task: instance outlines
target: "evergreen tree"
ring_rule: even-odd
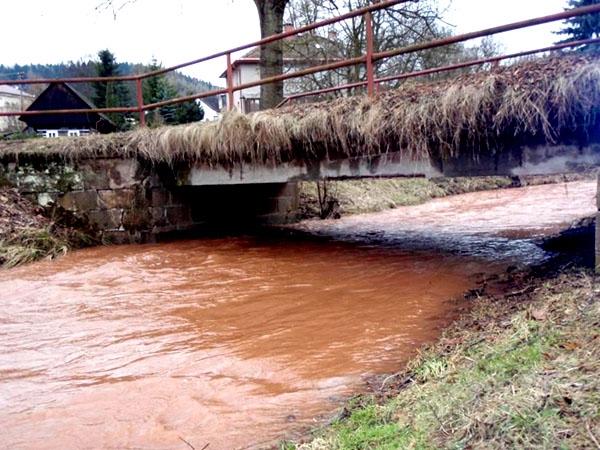
[[[185,102],[176,104],[176,119],[178,124],[183,124],[195,122],[200,121],[204,118],[205,113],[202,107],[198,102],[194,101]],[[189,91],[187,95],[193,95]]]
[[[187,102],[163,106],[149,112],[146,118],[149,126],[172,125],[194,122],[200,120],[204,117],[204,112],[200,106],[194,101]],[[161,102],[175,98],[180,95],[177,90],[164,74],[144,79],[143,92],[144,104],[149,104]],[[154,59],[147,70],[148,72],[159,70],[163,67]]]
[[[164,74],[143,79],[143,97],[145,105],[161,102],[170,99],[176,96],[176,91],[169,83]],[[165,124],[176,124],[175,105],[167,105],[154,110],[150,110],[146,118],[148,125],[153,126],[159,126]],[[146,71],[150,72],[159,70],[163,67],[154,59]]]
[[[555,34],[566,35],[569,37],[561,41],[557,42],[557,44],[567,43],[587,39],[600,37],[600,14],[588,14],[586,15],[569,18],[564,21],[565,27]],[[599,4],[600,0],[568,0],[568,7],[564,10],[568,10],[592,5]],[[600,49],[600,44],[592,44],[580,48],[577,50],[587,51]]]
[[[129,93],[125,85],[121,82],[93,82],[93,89],[94,93],[93,102],[97,108],[124,107],[130,105],[130,98]],[[107,49],[98,52],[99,61],[95,65],[96,76],[101,77],[114,77],[120,75],[120,71],[114,55]],[[106,115],[116,124],[118,129],[125,129],[127,123],[125,114],[117,113],[111,113]]]

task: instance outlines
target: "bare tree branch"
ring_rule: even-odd
[[[126,6],[130,4],[134,3],[138,0],[117,0],[119,1],[111,0],[105,0],[98,4],[94,9],[99,12],[108,10],[112,10],[111,11],[113,15],[113,20],[116,20],[118,11],[122,10]]]

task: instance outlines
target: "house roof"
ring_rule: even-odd
[[[46,128],[61,128],[73,126],[80,128],[85,128],[96,129],[102,132],[108,132],[116,130],[115,124],[103,113],[82,112],[69,114],[59,113],[55,114],[33,115],[22,116],[18,119],[35,129]],[[33,102],[27,109],[27,111],[48,111],[60,109],[93,109],[97,107],[88,99],[69,84],[62,82],[52,82],[46,88]]]
[[[219,112],[219,101],[217,96],[209,96],[211,97],[206,97],[199,99],[201,101],[216,112]]]
[[[25,97],[31,98],[35,98],[35,96],[31,94],[14,87],[7,85],[0,85],[0,94],[3,94],[19,96],[23,95]]]

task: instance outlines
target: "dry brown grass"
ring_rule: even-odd
[[[41,259],[54,259],[66,253],[71,249],[97,244],[96,240],[89,230],[79,230],[72,227],[76,223],[68,223],[67,217],[59,217],[59,214],[52,218],[45,216],[43,208],[35,205],[20,195],[17,190],[4,187],[0,187],[0,269],[9,268]]]
[[[270,164],[297,159],[306,160],[377,154],[400,150],[407,158],[441,158],[460,153],[476,155],[483,151],[497,152],[524,142],[554,142],[586,134],[597,123],[600,101],[600,64],[597,57],[580,55],[547,58],[456,78],[451,82],[425,83],[409,82],[400,89],[385,92],[372,97],[357,97],[297,106],[245,115],[226,113],[220,121],[154,129],[140,129],[127,133],[77,138],[0,143],[0,156],[11,157],[21,154],[58,154],[67,158],[107,156],[136,156],[156,162],[199,161],[227,166],[234,162],[243,161]]]

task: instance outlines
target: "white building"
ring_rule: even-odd
[[[219,105],[219,99],[215,96],[213,97],[208,97],[202,98],[197,100],[198,104],[203,108],[204,114],[202,121],[213,121],[218,120],[221,116],[221,109],[222,109]]]
[[[0,85],[0,111],[22,111],[29,107],[35,98],[35,96],[8,85]],[[0,116],[0,133],[19,131],[23,127],[23,123],[18,120],[17,116]]]
[[[331,34],[327,37],[300,34],[302,35],[286,38],[283,42],[283,72],[287,74],[302,69],[341,60],[341,50],[336,36]],[[315,90],[319,88],[345,84],[346,77],[338,71],[325,74],[317,74],[303,78],[292,78],[284,82],[284,96]],[[232,63],[233,85],[237,86],[260,80],[260,48],[254,48]],[[233,96],[234,108],[240,112],[247,113],[258,111],[260,107],[260,85],[250,88],[234,91]],[[221,74],[220,78],[227,78],[227,70]],[[286,33],[292,29],[289,25],[285,29]]]
[[[260,54],[258,49],[253,49],[246,54],[232,63],[233,85],[236,86],[243,84],[254,82],[260,80]],[[256,86],[251,88],[235,91],[234,90],[233,97],[234,108],[238,111],[244,113],[254,112],[259,110],[260,91],[260,86]],[[227,79],[227,70],[220,77]]]

